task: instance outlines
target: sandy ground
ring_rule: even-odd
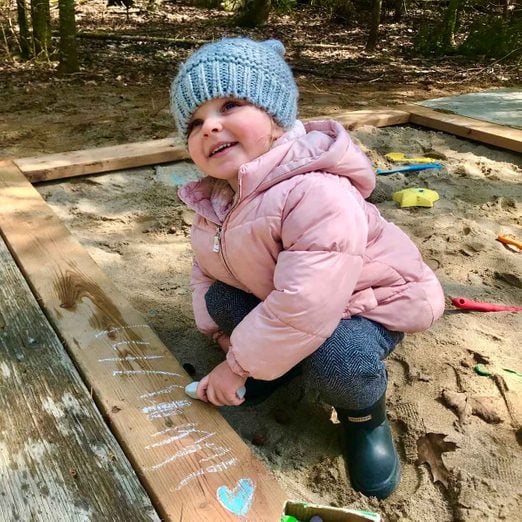
[[[464,313],[451,306],[450,297],[463,296],[477,300],[522,306],[522,258],[517,248],[504,246],[496,240],[497,234],[510,234],[522,240],[522,164],[519,156],[441,134],[407,127],[380,129],[365,127],[353,133],[378,167],[391,167],[382,155],[391,151],[435,157],[445,165],[445,169],[380,177],[372,199],[384,215],[407,231],[421,250],[427,263],[438,273],[448,299],[446,315],[428,332],[408,336],[389,359],[389,414],[401,456],[403,475],[399,489],[385,502],[367,498],[353,491],[347,481],[338,443],[339,428],[329,406],[320,404],[299,379],[256,407],[223,408],[221,412],[278,478],[289,498],[376,511],[389,521],[515,520],[522,507],[522,469],[519,464],[522,416],[522,378],[503,369],[522,371],[520,351],[521,314],[511,313]],[[150,168],[38,185],[41,194],[133,305],[138,309],[181,363],[191,363],[201,378],[222,358],[220,350],[196,331],[193,321],[188,284],[191,259],[189,232],[192,215],[178,200],[175,187],[164,181],[193,171],[190,164],[176,164],[167,170]],[[391,199],[392,192],[408,187],[423,187],[438,191],[440,198],[432,208],[401,209]],[[473,369],[480,362],[498,377],[479,376]]]

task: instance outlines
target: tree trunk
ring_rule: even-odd
[[[407,0],[395,0],[393,1],[394,9],[393,22],[398,23],[402,20],[402,16],[405,10],[405,1]]]
[[[246,27],[257,27],[263,25],[267,22],[271,8],[271,0],[245,0],[244,4],[239,13],[236,22],[239,26]]]
[[[455,30],[457,21],[458,11],[460,7],[462,0],[449,0],[448,6],[445,15],[443,33],[443,41],[442,39],[443,48],[447,51],[452,51],[455,47]]]
[[[371,16],[368,40],[366,44],[366,51],[374,51],[377,43],[378,35],[378,31],[380,23],[382,3],[382,0],[373,0],[372,12]]]
[[[60,42],[59,46],[60,54],[60,58],[59,71],[65,73],[71,73],[78,72],[79,68],[76,43],[75,5],[73,0],[59,0],[59,12]]]
[[[33,37],[35,53],[37,56],[42,54],[48,57],[51,44],[50,10],[49,0],[31,0],[31,13],[33,32]]]
[[[508,18],[510,14],[510,9],[511,5],[514,5],[515,1],[516,0],[502,0],[503,12],[503,18],[506,19]]]
[[[33,52],[27,17],[27,8],[25,0],[17,0],[17,17],[19,29],[19,38],[20,54],[23,60],[28,60],[32,56]]]

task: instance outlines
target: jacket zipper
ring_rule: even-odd
[[[213,239],[213,246],[212,251],[215,253],[219,253],[221,249],[221,232],[222,226],[218,225],[216,227],[216,232]]]
[[[234,274],[228,264],[225,258],[224,253],[221,247],[221,233],[223,225],[216,227],[216,232],[214,236],[213,242],[213,246],[212,251],[219,254],[221,258],[226,269],[233,279],[239,280]]]
[[[221,236],[222,230],[229,218],[233,210],[240,204],[239,196],[226,216],[222,224],[216,226],[216,232],[213,239],[213,246],[212,251],[220,254],[225,267],[229,273],[234,279],[238,280],[226,261],[222,247],[221,240]],[[237,190],[240,191],[240,185]]]

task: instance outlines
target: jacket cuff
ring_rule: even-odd
[[[238,362],[231,350],[230,349],[227,353],[226,359],[228,364],[233,372],[238,375],[242,377],[249,377],[250,373],[243,368]]]

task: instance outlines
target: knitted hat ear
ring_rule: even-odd
[[[224,38],[219,41],[204,45],[189,57],[187,61],[180,66],[178,73],[171,86],[171,108],[181,138],[187,141],[188,124],[197,108],[207,101],[217,98],[231,97],[243,99],[264,110],[284,129],[290,128],[296,120],[298,92],[292,72],[283,58],[285,51],[284,45],[279,40],[269,40],[260,42],[247,38]]]
[[[284,46],[281,41],[274,39],[270,39],[265,41],[261,42],[261,44],[266,46],[266,47],[270,48],[276,52],[282,57],[284,57],[286,50]]]

